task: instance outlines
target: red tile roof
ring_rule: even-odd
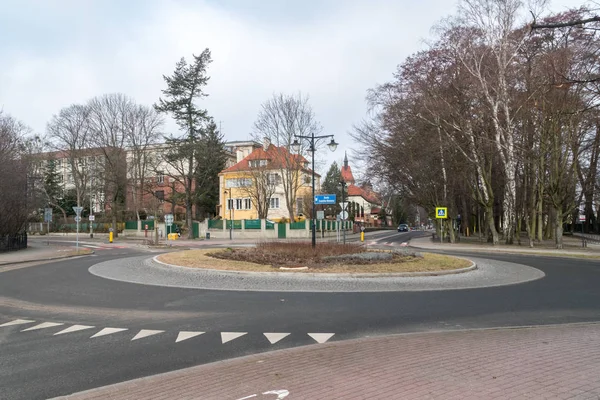
[[[283,146],[279,147],[272,144],[266,150],[262,147],[256,149],[241,161],[226,169],[220,172],[223,173],[241,171],[248,171],[252,169],[249,164],[249,161],[254,160],[268,160],[268,169],[279,169],[286,168],[286,166],[294,163],[292,162],[288,163],[288,160],[295,160],[301,165],[308,162],[303,156],[296,154],[292,154]],[[306,168],[302,168],[302,171],[312,173],[312,170]],[[320,177],[319,173],[314,175]]]
[[[380,200],[378,195],[372,191],[363,189],[363,188],[352,184],[348,186],[348,196],[360,196],[372,204],[381,204],[381,200]]]
[[[341,169],[341,179],[346,182],[350,184],[354,184],[355,182],[351,169],[349,165],[343,165]]]

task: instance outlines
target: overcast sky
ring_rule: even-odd
[[[209,96],[200,102],[221,125],[226,140],[247,140],[261,103],[277,92],[307,94],[325,134],[334,134],[341,147],[327,161],[341,161],[345,150],[360,149],[358,143],[352,143],[348,133],[366,114],[365,96],[367,89],[391,79],[396,67],[407,56],[423,48],[432,26],[442,18],[455,13],[456,0],[175,0],[171,1],[149,0],[1,0],[0,24],[0,107],[42,134],[48,120],[63,107],[106,93],[121,92],[144,104],[150,105],[157,101],[164,87],[163,74],[171,74],[177,59],[197,54],[208,47],[214,60],[208,71],[211,78],[206,89]],[[557,11],[583,4],[583,0],[553,0],[552,9]],[[175,124],[169,123],[166,128],[175,130]]]

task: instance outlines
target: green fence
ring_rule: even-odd
[[[302,221],[298,222],[291,222],[290,225],[290,229],[306,229],[306,221]]]
[[[95,233],[96,232],[104,233],[108,232],[112,225],[111,223],[93,223],[92,225]],[[77,224],[73,223],[74,224],[62,224],[58,225],[58,232],[76,232],[77,228]],[[89,231],[90,225],[89,223],[79,223],[79,232],[85,232]],[[117,223],[117,230],[122,231],[125,227],[125,223]]]
[[[267,219],[266,224],[266,229],[274,230],[272,229],[274,229],[274,224],[275,226],[274,222],[268,221]]]
[[[242,220],[226,220],[226,229],[231,229],[231,224],[233,221],[233,228],[234,230],[238,229],[242,229]]]
[[[208,228],[211,229],[223,229],[223,220],[208,220]]]
[[[154,220],[142,220],[141,223],[141,229],[144,230],[146,225],[148,225],[148,230],[154,230]],[[137,230],[138,224],[137,220],[133,221],[126,221],[125,224],[125,229],[130,230]]]
[[[253,220],[244,220],[244,229],[261,229],[261,221],[260,219],[257,219]]]

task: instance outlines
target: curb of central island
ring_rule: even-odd
[[[245,271],[225,270],[209,268],[196,268],[166,263],[157,259],[163,254],[160,254],[153,257],[152,260],[157,263],[165,266],[190,270],[198,270],[217,273],[226,275],[237,276],[243,275],[248,276],[275,276],[296,277],[300,278],[309,277],[313,278],[318,277],[329,278],[344,277],[367,278],[398,277],[418,277],[451,275],[469,272],[477,269],[477,264],[472,260],[462,257],[450,256],[472,262],[469,267],[451,270],[414,272],[382,273],[323,273],[289,272],[267,272]]]

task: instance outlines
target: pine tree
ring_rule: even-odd
[[[202,90],[207,84],[209,77],[206,72],[208,65],[212,62],[210,50],[206,48],[199,56],[193,55],[193,62],[189,65],[184,58],[179,61],[172,76],[163,76],[168,87],[162,91],[166,98],[160,98],[158,103],[154,106],[156,111],[170,115],[185,134],[184,138],[171,138],[166,142],[170,147],[166,160],[175,172],[171,177],[182,184],[185,192],[186,224],[189,230],[188,238],[193,238],[192,221],[192,207],[196,202],[197,192],[194,187],[197,180],[198,160],[198,147],[202,131],[211,123],[207,110],[198,108],[194,101],[208,95]]]

